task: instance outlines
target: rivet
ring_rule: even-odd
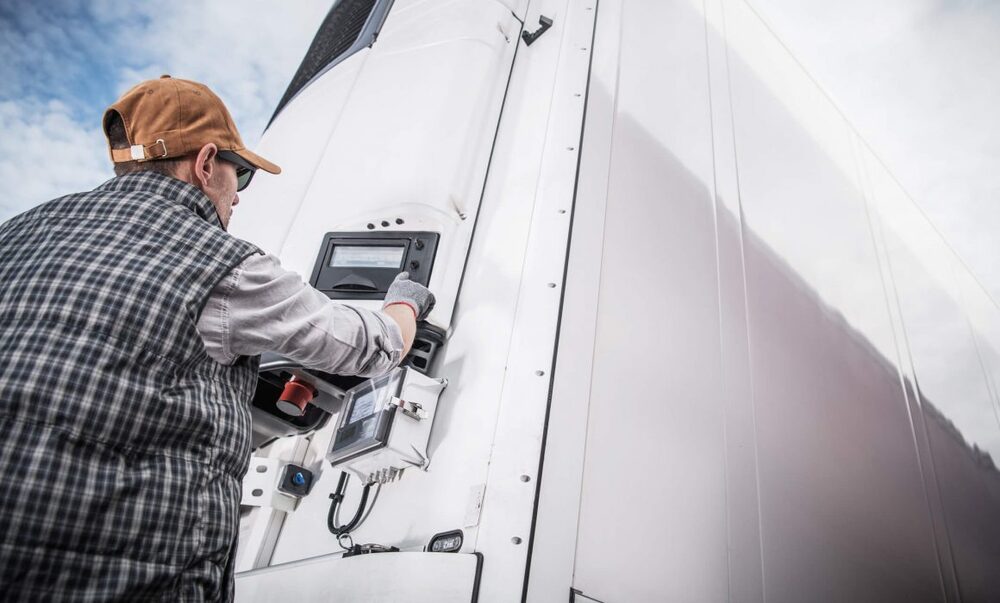
[[[368,229],[370,230],[375,229],[375,225],[372,223],[368,223],[367,226]]]
[[[404,220],[401,218],[397,218],[396,217],[395,222],[398,225],[400,225],[404,224]]]
[[[268,470],[266,465],[261,465],[256,467],[256,471],[259,473],[264,473]]]
[[[544,376],[545,372],[541,370],[536,370],[535,373],[536,376]]]
[[[556,284],[554,283],[549,283],[546,285],[550,288],[555,288],[556,286]]]
[[[516,545],[519,545],[522,541],[523,540],[519,537],[516,536],[511,538],[511,542]]]
[[[381,224],[383,227],[387,227],[391,224],[387,221],[383,220],[381,223]]]
[[[520,477],[520,481],[523,482],[529,482],[531,478],[527,475],[526,474],[522,474]]]
[[[575,150],[575,148],[571,146],[566,148],[568,149],[566,150],[573,151]]]
[[[260,489],[254,489],[252,492],[252,496],[257,497],[263,496],[262,495],[264,490]]]
[[[566,210],[565,209],[561,209],[557,211],[559,212],[557,213],[561,214],[565,214],[566,212]]]

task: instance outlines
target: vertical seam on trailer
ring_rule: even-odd
[[[620,63],[622,47],[622,34],[625,6],[621,5],[619,11],[619,16],[615,70],[614,91],[611,112],[611,130],[609,138],[608,169],[608,179],[605,185],[604,198],[604,214],[601,229],[602,234],[600,255],[601,263],[598,271],[597,290],[597,300],[595,306],[595,322],[599,321],[601,300],[601,286],[604,274],[604,255],[606,240],[605,236],[607,224],[607,208],[611,185],[611,165],[614,157],[616,118],[618,111],[618,107],[620,84]],[[579,550],[580,540],[580,519],[582,512],[582,503],[584,498],[585,480],[581,478],[580,495],[577,505],[577,519],[576,540],[574,551]],[[582,466],[585,472],[589,439],[589,403],[588,406],[588,416],[585,425]],[[596,356],[597,340],[597,334],[595,329],[595,337],[592,345],[591,356],[592,367]],[[594,381],[594,373],[592,369],[588,391],[588,403],[592,397]],[[574,553],[573,568],[573,576],[575,580],[577,559]],[[597,20],[595,15],[595,36],[596,34]]]
[[[507,105],[507,100],[520,46],[520,33],[523,29],[523,22],[512,11],[511,14],[522,27],[513,39],[515,46],[497,118],[497,122],[480,192],[479,198],[460,277],[455,296],[456,302],[460,298],[468,268],[469,259],[479,227],[482,211],[482,206],[491,173],[491,169],[505,109]],[[492,458],[493,450],[495,446],[497,418],[500,413],[500,407],[498,403],[491,440],[489,458]],[[485,480],[483,484],[483,498],[489,482],[489,462],[487,462]],[[477,526],[475,537],[472,543],[474,551],[478,549],[479,531]],[[502,398],[503,390],[502,383],[497,397]],[[513,334],[507,339],[509,351]],[[520,286],[518,286],[518,296],[520,291]]]
[[[749,303],[749,280],[747,276],[747,266],[744,242],[746,229],[740,182],[740,169],[737,150],[737,135],[735,123],[735,112],[733,100],[733,89],[732,72],[729,51],[726,0],[720,0],[722,7],[721,17],[726,61],[726,75],[730,122],[733,146],[733,159],[736,184],[736,199],[738,208],[740,257],[743,276],[744,318],[746,323],[746,338],[750,403],[753,429],[753,441],[754,463],[757,508],[762,600],[766,600],[766,581],[762,500],[758,442],[758,431],[753,367],[752,332]]]
[[[955,582],[956,587],[960,599],[960,589],[957,570],[954,560],[954,555],[951,549],[951,540],[947,517],[940,495],[940,486],[938,482],[934,465],[934,454],[926,424],[926,418],[922,413],[923,407],[921,389],[912,353],[899,295],[895,285],[896,281],[892,258],[887,251],[886,256],[886,267],[892,289],[897,292],[893,297],[900,322],[903,347],[912,378],[914,399],[917,409],[921,411],[919,425],[915,424],[914,429],[918,429],[923,432],[923,437],[927,443],[928,465],[929,476],[925,474],[923,460],[920,458],[921,480],[930,483],[930,487],[925,486],[925,494],[928,498],[928,506],[932,496],[936,498],[945,534],[945,542],[937,544],[937,529],[932,525],[936,545],[947,551],[947,562]],[[876,220],[881,239],[885,240],[884,228],[881,220]],[[944,565],[944,560],[939,557],[939,566]],[[931,519],[934,523],[933,508],[931,510]],[[939,571],[944,571],[942,566]]]
[[[529,223],[525,243],[525,253],[522,259],[520,274],[521,278],[518,282],[512,326],[517,323],[517,317],[522,310],[520,297],[523,288],[524,268],[528,261],[528,248],[531,238],[533,224]],[[500,402],[494,417],[494,428],[491,438],[490,455],[491,463],[496,444],[497,430],[499,426],[499,417],[502,412],[503,395],[509,375],[505,373],[505,376],[498,393]],[[530,213],[533,221],[538,199],[539,185],[541,181],[541,171],[535,184],[532,195],[531,209]],[[509,367],[509,363],[514,337],[514,331],[512,327],[507,346],[508,352],[505,367]],[[552,116],[551,103],[546,118],[544,131],[548,132]],[[545,152],[549,142],[546,138],[543,142],[541,152],[542,162],[544,162]],[[561,46],[555,60],[557,67],[562,56],[562,48]],[[489,489],[489,471],[487,471],[485,484],[487,492]],[[515,42],[520,50],[521,40],[519,36]],[[550,91],[549,97],[554,99],[554,92]],[[479,534],[477,530],[476,545],[478,546]],[[554,90],[556,80],[554,76],[552,86]],[[513,61],[511,73],[513,74]],[[510,81],[508,79],[508,89]],[[477,223],[479,217],[477,213]]]
[[[584,90],[580,132],[577,148],[577,157],[573,191],[569,215],[569,225],[567,235],[565,258],[563,267],[562,286],[556,322],[556,329],[545,415],[543,423],[541,447],[536,482],[531,524],[529,534],[522,594],[522,601],[526,601],[528,592],[535,531],[542,484],[545,452],[547,442],[549,422],[556,376],[555,371],[557,363],[562,322],[566,293],[566,283],[568,278],[573,230],[583,153],[591,78],[597,22],[600,0],[594,0],[593,22],[591,26],[590,53]],[[584,426],[589,425],[589,404],[588,404]],[[577,516],[577,533],[579,533],[579,510]],[[579,505],[582,501],[582,474],[581,477],[581,495]],[[575,553],[572,576],[575,575]],[[592,352],[591,367],[594,365]],[[594,376],[591,368],[591,380]]]
[[[903,400],[910,429],[912,442],[927,510],[935,556],[938,562],[938,578],[942,596],[947,600],[941,553],[934,524],[933,511],[929,497],[915,424],[902,366],[902,357],[896,337],[896,325],[892,315],[890,296],[896,297],[894,280],[890,286],[883,268],[880,256],[884,256],[888,263],[889,258],[882,231],[880,218],[873,215],[871,205],[873,200],[869,199],[870,186],[869,175],[858,155],[858,139],[849,128],[847,132],[850,144],[853,162],[867,222],[873,250],[875,254],[884,299],[896,350],[897,375],[903,395]],[[899,319],[902,323],[902,315],[900,311]],[[875,224],[880,224],[877,230]]]
[[[722,413],[722,438],[725,453],[723,457],[725,505],[727,580],[727,600],[732,601],[732,548],[730,540],[732,525],[730,509],[731,505],[729,452],[729,443],[727,402],[728,388],[726,387],[728,368],[723,358],[726,341],[723,326],[723,317],[724,313],[722,295],[721,256],[719,226],[719,203],[717,151],[715,141],[715,121],[712,80],[712,63],[710,50],[707,0],[702,0],[702,15],[704,27],[705,47],[705,55],[709,109],[710,144],[713,169],[712,178],[712,192],[713,224],[715,243],[716,282],[719,355],[719,364],[722,384],[720,402]]]

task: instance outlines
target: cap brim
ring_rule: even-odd
[[[273,174],[281,174],[281,167],[246,149],[232,150],[232,152],[240,156],[258,169],[262,169]]]

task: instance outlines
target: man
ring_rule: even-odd
[[[204,85],[164,76],[129,89],[105,114],[104,124],[117,177],[90,192],[69,195],[41,205],[0,225],[0,490],[0,600],[231,600],[242,477],[249,463],[250,422],[249,405],[256,383],[259,354],[269,349],[326,372],[372,376],[385,373],[400,362],[412,343],[417,321],[428,314],[435,300],[428,290],[400,274],[389,290],[382,312],[368,312],[332,302],[252,244],[229,235],[225,229],[241,191],[259,168],[278,175],[279,167],[246,149],[223,102]]]

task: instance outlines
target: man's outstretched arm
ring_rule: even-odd
[[[297,273],[282,268],[278,259],[270,255],[256,255],[248,258],[223,279],[212,292],[199,319],[198,328],[210,356],[221,363],[230,364],[242,355],[254,355],[267,351],[273,351],[315,369],[338,374],[373,376],[384,374],[400,363],[412,344],[415,333],[417,316],[425,315],[433,305],[433,295],[419,284],[398,277],[390,289],[384,310],[375,312],[335,302],[304,282]]]

